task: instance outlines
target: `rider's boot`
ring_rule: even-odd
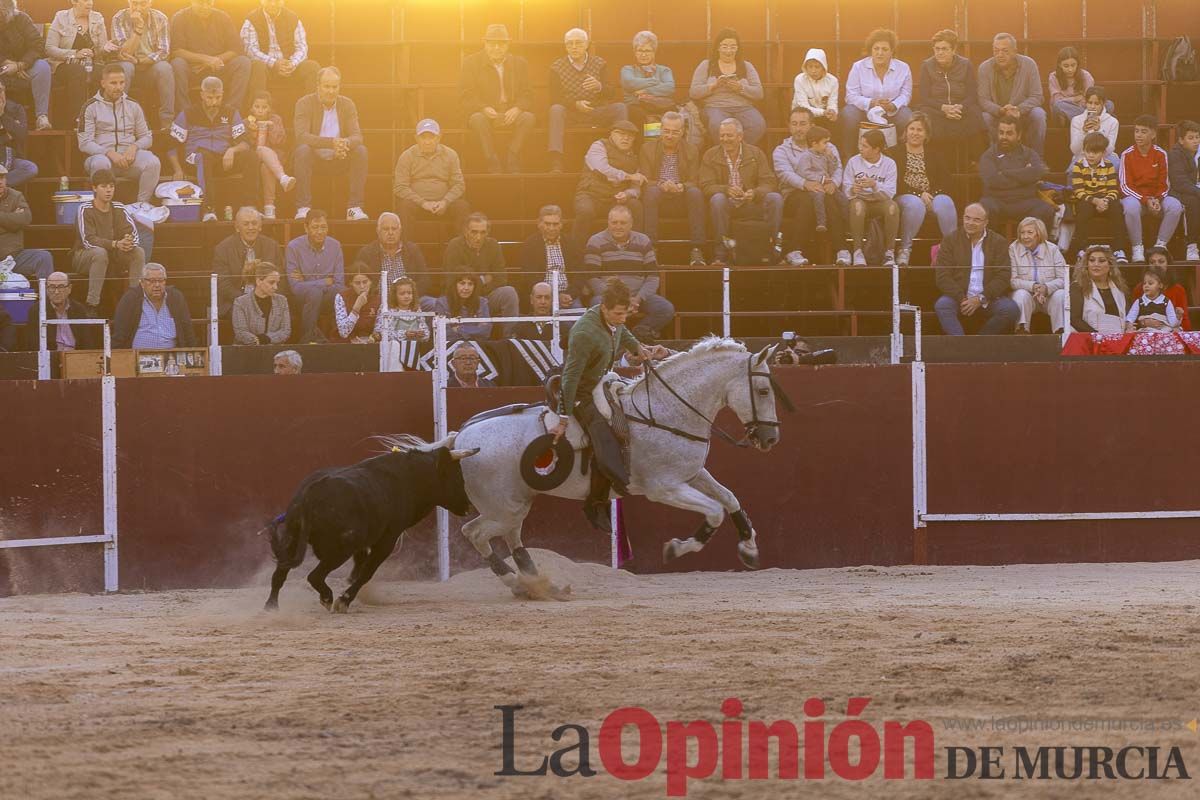
[[[608,533],[612,531],[608,510],[610,487],[620,496],[627,494],[629,477],[625,467],[620,445],[607,422],[601,418],[596,418],[588,426],[588,432],[595,458],[591,478],[590,492],[584,506],[585,516],[597,530]]]

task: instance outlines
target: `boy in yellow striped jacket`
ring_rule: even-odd
[[[1111,236],[1117,263],[1128,263],[1125,252],[1128,242],[1120,198],[1119,178],[1117,168],[1105,154],[1108,146],[1108,141],[1103,134],[1092,132],[1084,138],[1083,155],[1072,163],[1070,174],[1071,197],[1075,208],[1075,231],[1066,255],[1069,260],[1077,260],[1080,252],[1095,241],[1097,237]]]

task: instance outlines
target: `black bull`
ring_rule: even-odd
[[[278,594],[290,570],[301,565],[310,544],[320,563],[306,578],[317,592],[324,608],[345,613],[357,594],[391,553],[404,532],[427,516],[438,505],[461,517],[471,511],[459,460],[478,451],[452,451],[445,446],[423,450],[396,449],[349,466],[315,471],[301,483],[285,514],[268,525],[272,552],[276,562],[266,607],[269,611],[278,608]],[[336,602],[325,578],[353,556],[354,563],[349,586]]]

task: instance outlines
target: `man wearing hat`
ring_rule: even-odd
[[[647,179],[638,170],[638,155],[633,146],[638,132],[634,124],[626,120],[620,120],[613,124],[608,137],[594,142],[589,148],[584,160],[584,169],[577,187],[574,203],[575,218],[571,236],[582,250],[589,237],[604,225],[596,225],[597,218],[604,219],[613,205],[624,205],[631,211],[635,231],[643,229],[643,211],[639,194]]]
[[[441,144],[441,130],[437,121],[428,118],[420,121],[416,129],[416,143],[400,154],[395,167],[393,189],[396,210],[400,218],[402,229],[413,235],[415,220],[431,220],[452,222],[454,234],[461,231],[470,208],[464,198],[465,184],[459,156],[453,149]]]
[[[535,116],[529,111],[534,101],[526,60],[509,53],[510,36],[504,24],[490,24],[484,38],[484,49],[465,58],[460,78],[460,97],[470,127],[477,135],[491,173],[498,173],[505,169],[511,173],[520,173],[519,158],[525,139],[534,126]],[[512,131],[506,162],[503,166],[493,143],[493,130]]]

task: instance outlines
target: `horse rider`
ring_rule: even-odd
[[[574,416],[588,433],[594,454],[589,493],[584,506],[585,516],[596,529],[611,533],[608,506],[610,486],[620,495],[626,494],[629,480],[618,441],[609,423],[595,408],[592,391],[625,351],[651,359],[665,358],[671,353],[665,346],[643,346],[624,326],[630,312],[631,292],[627,285],[614,277],[607,285],[598,304],[587,310],[573,326],[563,369],[558,413],[559,424],[550,431],[557,442],[566,431],[569,417]]]

